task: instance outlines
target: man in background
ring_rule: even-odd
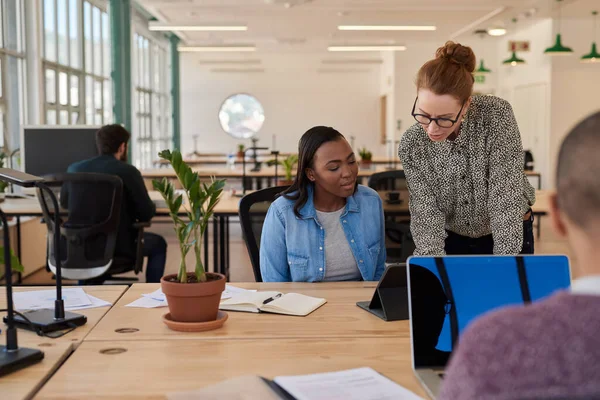
[[[121,124],[105,125],[96,132],[96,143],[100,156],[72,164],[68,169],[68,173],[100,173],[118,176],[123,181],[123,195],[120,219],[115,250],[115,257],[124,257],[135,260],[137,231],[133,226],[134,222],[143,222],[150,221],[155,213],[155,206],[149,196],[140,172],[137,168],[127,163],[128,142],[130,138],[130,134]],[[167,243],[163,237],[154,233],[144,232],[143,256],[148,258],[146,269],[146,282],[158,283],[164,273],[166,258]]]

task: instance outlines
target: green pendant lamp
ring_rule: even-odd
[[[559,30],[558,28],[559,33],[557,33],[556,38],[555,44],[551,47],[547,48],[544,52],[545,54],[553,56],[556,55],[571,55],[574,51],[572,49],[563,45],[561,41],[560,26],[561,21],[560,6],[560,2],[563,0],[556,0],[559,4],[558,8],[559,10],[559,19],[558,17]]]
[[[524,64],[526,63],[524,59],[522,59],[518,58],[515,51],[514,52],[513,50],[512,55],[509,59],[504,60],[503,63],[505,65],[518,66],[516,65]]]
[[[584,63],[596,63],[600,62],[600,55],[597,51],[596,44],[595,40],[597,32],[597,16],[598,12],[593,10],[592,14],[594,17],[594,34],[591,51],[590,53],[585,55],[581,57],[581,62]]]
[[[483,75],[488,74],[492,72],[490,69],[486,68],[484,62],[483,58],[481,58],[480,61],[479,66],[473,73],[473,74],[478,75]],[[488,35],[487,31],[485,30],[477,30],[476,29],[475,34],[479,36],[481,43],[482,51],[481,51],[483,54],[485,47],[483,44],[483,38]]]

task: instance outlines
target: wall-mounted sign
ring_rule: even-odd
[[[508,51],[511,52],[526,52],[530,51],[530,42],[528,41],[509,41],[508,46]]]

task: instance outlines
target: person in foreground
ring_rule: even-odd
[[[570,132],[562,144],[557,165],[556,192],[551,199],[551,216],[556,232],[566,238],[572,251],[577,279],[572,283],[570,291],[561,291],[540,302],[523,307],[513,307],[492,313],[475,321],[460,338],[460,342],[450,361],[439,399],[486,399],[490,400],[535,399],[600,399],[600,299],[600,246],[600,179],[600,113],[596,113],[583,121]]]
[[[357,185],[358,165],[353,150],[342,134],[330,127],[318,126],[310,129],[300,138],[298,171],[292,185],[270,206],[263,226],[260,248],[260,265],[262,277],[265,282],[306,281],[310,282],[355,280],[378,281],[384,272],[386,256],[382,202],[377,192],[365,186]]]
[[[99,129],[96,134],[96,143],[100,156],[72,164],[68,169],[68,173],[101,173],[119,176],[123,183],[123,199],[115,252],[115,256],[120,256],[135,259],[137,231],[133,227],[133,223],[137,221],[145,222],[151,220],[155,213],[155,206],[149,196],[141,175],[138,169],[127,163],[127,145],[131,135],[124,127],[115,124],[105,126]],[[146,282],[156,283],[160,281],[165,269],[167,244],[163,237],[154,233],[144,232],[143,255],[148,258],[146,269]],[[104,278],[100,277],[95,279],[100,281]]]
[[[449,42],[437,50],[436,58],[421,66],[416,79],[417,93],[412,113],[417,122],[403,134],[399,148],[399,157],[406,175],[410,198],[411,230],[416,247],[414,255],[475,254],[513,254],[534,252],[532,206],[535,201],[535,192],[524,172],[524,157],[519,130],[510,104],[496,96],[473,96],[475,56],[471,48]]]

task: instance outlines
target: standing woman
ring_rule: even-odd
[[[425,63],[419,71],[416,82],[417,92],[412,114],[417,122],[403,135],[399,148],[399,155],[406,175],[410,199],[411,229],[416,246],[415,255],[468,254],[509,254],[530,253],[534,250],[531,207],[535,201],[535,191],[524,174],[524,158],[520,134],[510,103],[497,97],[472,95],[476,60],[471,48],[452,42],[448,42],[436,51],[436,58]]]

